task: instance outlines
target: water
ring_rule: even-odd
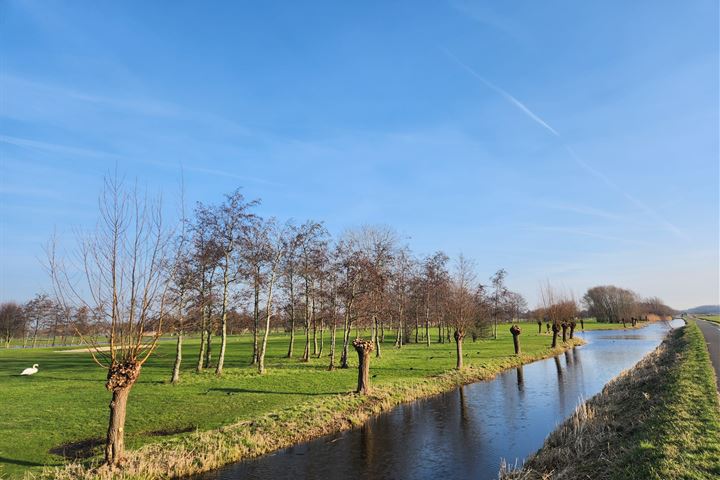
[[[545,437],[583,401],[599,392],[606,383],[622,371],[631,367],[660,343],[671,326],[666,323],[653,323],[642,329],[630,331],[599,331],[575,334],[588,340],[588,344],[555,357],[504,372],[491,381],[475,383],[444,394],[397,407],[370,420],[359,428],[328,436],[253,460],[235,464],[199,477],[203,479],[438,479],[495,479],[503,457],[510,463],[518,462],[541,447]],[[674,320],[673,328],[683,324],[682,320]]]

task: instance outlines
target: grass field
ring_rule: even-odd
[[[698,315],[698,318],[712,322],[720,324],[720,315]]]
[[[277,334],[270,338],[267,362],[268,374],[260,376],[248,365],[251,352],[251,337],[247,335],[230,337],[224,377],[218,378],[211,372],[199,374],[193,372],[198,348],[198,339],[186,340],[181,385],[174,386],[167,383],[174,358],[174,342],[161,342],[157,352],[146,365],[130,397],[125,441],[130,449],[190,431],[212,429],[295,407],[306,402],[325,398],[332,399],[355,389],[357,374],[355,368],[326,372],[327,358],[313,359],[307,363],[285,358],[288,336]],[[50,451],[62,452],[62,445],[84,442],[91,446],[103,437],[107,426],[109,394],[104,388],[105,371],[93,364],[87,353],[68,353],[52,349],[7,349],[0,352],[0,474],[16,477],[27,471],[39,472],[43,465],[62,465],[67,459]],[[392,347],[392,339],[388,335],[381,360],[373,358],[371,367],[372,383],[380,387],[411,383],[451,370],[454,365],[454,344],[406,345],[399,351]],[[483,367],[489,372],[506,368],[513,359],[512,341],[507,325],[501,325],[498,340],[465,341],[466,364],[472,367]],[[523,353],[538,358],[549,353],[550,336],[537,334],[537,324],[526,324],[521,337]],[[34,363],[41,365],[39,373],[31,377],[21,377],[17,373]],[[585,329],[605,328],[607,326],[588,321]],[[295,351],[302,351],[302,343],[298,340]],[[351,364],[357,365],[354,351]],[[328,353],[329,342],[326,336],[325,346]]]
[[[507,480],[538,480],[548,478],[645,479],[652,480],[684,479],[707,480],[720,478],[720,404],[716,390],[713,370],[702,333],[691,319],[686,327],[675,330],[662,345],[638,364],[608,384],[603,391],[578,408],[573,416],[562,424],[550,436],[541,450],[527,461],[523,470],[512,472],[502,477]]]

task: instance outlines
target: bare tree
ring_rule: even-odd
[[[288,229],[287,244],[285,247],[285,253],[282,266],[285,286],[287,293],[287,312],[289,319],[289,327],[290,337],[288,349],[287,358],[292,358],[294,350],[296,323],[297,289],[299,250],[302,240],[301,232],[295,225],[289,224]]]
[[[449,274],[447,268],[447,264],[450,258],[444,253],[439,251],[425,259],[423,266],[423,279],[425,298],[424,297],[425,316],[425,336],[426,346],[430,347],[430,331],[431,317],[434,317],[439,330],[441,323],[441,315],[442,304],[441,300],[449,282]],[[442,335],[439,335],[439,341],[442,341]]]
[[[335,360],[338,310],[338,294],[340,267],[336,262],[329,265],[327,274],[328,282],[328,288],[327,293],[329,298],[328,307],[328,318],[331,323],[331,340],[328,371],[329,369],[331,371],[335,369]]]
[[[276,226],[274,220],[266,221],[256,217],[248,225],[247,231],[243,238],[243,250],[238,275],[250,279],[253,298],[253,322],[252,326],[253,338],[253,347],[251,364],[256,364],[259,359],[259,352],[260,306],[260,294],[267,280],[263,266],[272,262],[274,246],[270,237]]]
[[[310,334],[313,333],[313,354],[316,355],[318,350],[317,339],[317,327],[315,315],[316,311],[315,301],[323,264],[325,263],[325,253],[327,246],[327,230],[320,222],[308,221],[300,227],[299,253],[300,257],[300,275],[303,279],[304,289],[304,322],[305,344],[302,361],[308,361],[310,357]]]
[[[610,285],[611,286],[598,286],[590,288],[583,297],[583,302],[587,307],[589,315],[593,316],[600,322],[608,322],[615,323],[631,318],[637,309],[638,299],[637,294],[629,290]]]
[[[25,322],[25,318],[23,314],[23,310],[21,306],[14,302],[6,302],[1,304],[0,305],[0,331],[2,334],[6,348],[9,348],[11,339],[18,336],[23,335]]]
[[[390,292],[395,305],[394,311],[397,316],[397,326],[395,344],[395,348],[402,348],[403,344],[407,339],[403,338],[404,330],[404,321],[406,314],[408,297],[410,296],[410,290],[413,265],[413,260],[409,248],[405,247],[398,250],[392,263],[392,269],[390,279]]]
[[[200,343],[196,368],[197,373],[211,367],[212,353],[212,337],[214,332],[213,311],[218,267],[223,254],[221,249],[213,234],[214,216],[212,210],[199,202],[195,209],[195,221],[189,225],[192,236],[192,249],[189,260],[191,265],[193,281],[191,285],[193,289],[193,301],[195,309],[199,314]]]
[[[476,304],[473,291],[475,287],[476,277],[473,263],[467,258],[461,254],[458,258],[455,270],[452,277],[450,292],[450,307],[451,321],[454,328],[454,337],[456,344],[456,368],[459,370],[463,368],[463,341],[468,328],[471,324],[474,317],[474,311]]]
[[[270,220],[267,224],[267,241],[268,252],[266,266],[266,286],[267,290],[265,296],[266,303],[265,308],[265,322],[263,338],[258,351],[258,372],[261,374],[265,373],[265,356],[267,348],[267,343],[270,331],[271,320],[273,313],[273,291],[276,280],[279,267],[284,254],[288,235],[287,231],[279,230],[274,221]]]
[[[504,306],[508,292],[504,282],[507,275],[507,273],[505,269],[500,269],[490,278],[493,291],[491,296],[492,304],[493,332],[493,338],[497,339],[497,327],[499,318],[503,316],[505,305]]]
[[[182,250],[182,246],[178,248],[179,254],[177,258],[177,272],[173,280],[173,285],[174,303],[176,308],[174,322],[174,328],[176,336],[176,353],[171,378],[171,384],[177,384],[180,380],[180,371],[182,360],[183,338],[185,331],[185,311],[188,293],[193,279],[193,272],[189,260]]]
[[[356,316],[355,309],[357,300],[364,292],[363,274],[367,262],[361,251],[357,250],[351,237],[347,235],[338,242],[335,251],[335,257],[338,264],[339,275],[338,295],[342,299],[344,324],[343,329],[343,347],[341,355],[341,368],[348,368],[348,353],[352,324]]]
[[[207,208],[200,208],[197,212],[203,215],[202,224],[207,225],[220,252],[220,259],[219,266],[221,277],[220,331],[221,337],[220,351],[215,371],[215,375],[222,376],[227,343],[227,316],[232,285],[238,280],[238,269],[237,265],[239,252],[243,241],[247,236],[250,224],[256,218],[249,210],[257,205],[258,201],[246,202],[244,196],[237,190],[231,194],[226,195],[225,201],[218,206]]]
[[[553,334],[551,348],[557,347],[557,337],[559,332],[562,331],[562,341],[566,342],[566,333],[569,326],[569,322],[577,316],[577,305],[571,294],[559,291],[548,282],[540,286],[540,295],[543,306],[543,310],[549,322],[551,322],[551,327]]]
[[[24,308],[30,327],[28,330],[28,336],[32,333],[32,341],[31,348],[36,348],[38,334],[46,321],[50,317],[55,306],[54,302],[50,299],[48,295],[43,293],[44,294],[38,294],[32,299],[25,304]]]
[[[77,305],[84,305],[102,314],[109,324],[109,347],[101,348],[93,339],[83,338],[90,346],[93,360],[107,371],[106,388],[112,392],[109,423],[105,448],[105,462],[109,465],[119,465],[124,453],[124,430],[129,392],[139,377],[143,365],[154,351],[161,334],[166,308],[168,290],[174,269],[171,253],[171,234],[163,224],[160,201],[152,201],[135,190],[127,191],[117,177],[106,179],[100,202],[100,219],[96,229],[85,237],[79,239],[78,264],[69,265],[58,255],[54,241],[48,251],[48,266],[58,295],[64,304],[70,301]],[[71,274],[77,271],[83,272],[79,279]]]

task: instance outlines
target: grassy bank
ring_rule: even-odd
[[[225,375],[220,379],[210,372],[199,374],[193,373],[198,347],[197,339],[187,340],[181,385],[173,386],[167,383],[174,357],[174,344],[165,341],[145,367],[130,397],[126,432],[130,464],[142,468],[160,465],[178,473],[206,470],[240,458],[259,454],[358,423],[371,414],[402,402],[439,392],[458,384],[489,378],[501,370],[551,355],[549,335],[537,335],[537,325],[526,325],[521,338],[524,355],[516,358],[512,353],[512,341],[507,326],[502,325],[497,340],[465,341],[467,371],[460,374],[450,371],[454,365],[454,344],[405,345],[402,350],[393,349],[390,337],[384,345],[382,359],[372,359],[371,373],[375,393],[365,399],[348,393],[356,386],[356,369],[326,371],[327,356],[304,363],[295,358],[286,360],[288,336],[279,334],[271,336],[267,360],[268,374],[260,377],[248,363],[251,351],[250,335],[232,337],[229,342]],[[40,474],[45,466],[62,469],[76,454],[86,458],[79,463],[92,462],[106,429],[109,395],[104,389],[104,371],[93,364],[86,353],[61,353],[53,349],[0,350],[0,403],[3,413],[0,417],[0,473],[19,478],[25,473]],[[16,374],[33,363],[40,363],[40,372],[32,377],[21,377]],[[143,462],[158,451],[165,452],[149,464]],[[352,365],[357,361],[353,352]]]
[[[634,368],[624,373],[608,384],[603,391],[578,408],[574,415],[549,436],[541,450],[527,461],[521,471],[505,472],[503,478],[510,480],[591,478],[596,479],[707,479],[720,478],[720,409],[713,371],[701,332],[691,319],[688,326],[672,332],[658,349],[646,357]]]
[[[720,315],[699,315],[698,318],[708,321],[720,324]]]

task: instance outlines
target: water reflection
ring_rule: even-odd
[[[518,391],[521,396],[524,391],[523,385],[524,381],[523,376],[523,367],[522,365],[516,368],[516,375],[517,381]]]
[[[440,477],[444,479],[496,479],[501,457],[511,462],[524,458],[541,446],[546,435],[582,401],[600,391],[609,380],[638,361],[660,343],[669,326],[659,323],[634,331],[575,332],[577,336],[590,340],[589,344],[558,356],[511,370],[497,376],[494,380],[465,386],[439,396],[401,406],[370,420],[360,428],[323,438],[252,461],[239,463],[201,477],[207,479],[281,479],[285,478],[330,479],[422,479]]]

